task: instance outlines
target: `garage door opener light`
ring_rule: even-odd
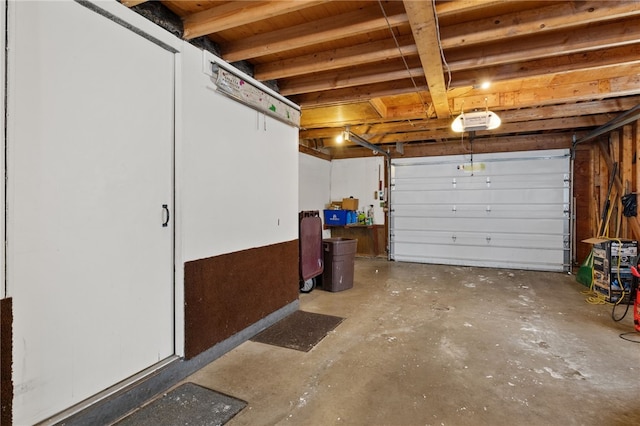
[[[497,114],[488,110],[481,111],[466,113],[462,113],[454,119],[451,125],[452,130],[459,133],[467,131],[490,130],[498,128],[501,124],[501,120]]]

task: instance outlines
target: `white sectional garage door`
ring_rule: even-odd
[[[391,166],[391,185],[390,242],[391,258],[397,261],[553,271],[567,271],[570,258],[569,214],[570,210],[570,171],[568,150],[541,151],[417,158],[393,160]]]

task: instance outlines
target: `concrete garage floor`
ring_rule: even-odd
[[[640,345],[620,339],[620,333],[633,331],[631,308],[624,321],[616,324],[611,318],[611,306],[586,304],[583,288],[568,274],[388,262],[384,260],[357,258],[354,289],[334,293],[318,290],[300,296],[302,310],[347,318],[308,353],[248,341],[185,380],[246,400],[249,405],[227,424],[231,426],[250,425],[635,425],[640,424]],[[640,332],[629,337],[640,340]]]

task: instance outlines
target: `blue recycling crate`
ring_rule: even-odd
[[[325,225],[330,226],[343,226],[348,224],[348,216],[349,210],[324,210],[324,217]]]

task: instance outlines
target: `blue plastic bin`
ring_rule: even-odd
[[[325,225],[330,226],[342,226],[347,225],[348,210],[324,210],[324,215]]]

